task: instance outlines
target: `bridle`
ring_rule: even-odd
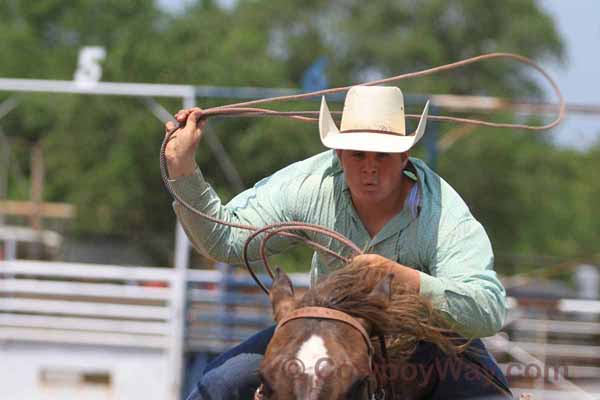
[[[392,383],[387,379],[383,379],[380,375],[376,373],[375,356],[375,351],[371,341],[371,336],[364,327],[357,319],[346,313],[338,310],[324,307],[306,306],[293,311],[279,322],[276,327],[275,332],[288,322],[297,319],[324,319],[338,321],[351,326],[360,333],[366,345],[369,359],[370,379],[367,380],[368,387],[367,388],[369,400],[384,400],[386,392],[386,382],[387,384],[387,391],[394,399]],[[382,355],[385,363],[389,362],[384,336],[378,332],[375,336],[379,339]],[[263,391],[262,383],[255,393],[254,400],[264,400],[262,393]],[[376,382],[376,387],[373,387],[373,376]]]

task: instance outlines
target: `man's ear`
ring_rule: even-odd
[[[340,162],[341,160],[343,150],[337,149],[335,151],[337,157]]]
[[[282,271],[280,267],[277,267],[271,289],[270,288],[269,296],[272,306],[274,319],[277,323],[296,308],[296,301],[294,295],[294,289],[291,281],[287,274]]]
[[[409,155],[409,151],[408,151],[401,153],[401,157],[403,165],[403,168],[406,168],[409,158],[410,154]]]

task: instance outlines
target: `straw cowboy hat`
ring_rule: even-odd
[[[332,117],[324,96],[321,105],[319,119],[320,138],[324,146],[333,149],[338,149],[390,153],[399,153],[407,151],[417,143],[424,133],[428,114],[429,102],[426,103],[415,133],[407,134],[405,128],[405,117],[403,95],[400,89],[396,87],[370,86],[354,86],[348,91],[345,101],[339,130]]]

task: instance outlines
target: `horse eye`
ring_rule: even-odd
[[[367,377],[362,377],[355,380],[351,386],[349,391],[347,392],[346,399],[349,400],[357,400],[362,399],[365,391],[367,382],[368,382],[369,376],[365,376]]]
[[[261,385],[256,391],[255,395],[254,400],[268,400],[269,396],[268,392],[267,391],[264,386]]]

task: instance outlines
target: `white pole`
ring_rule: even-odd
[[[170,397],[175,400],[180,398],[182,394],[182,390],[184,371],[183,367],[185,352],[184,350],[185,342],[186,309],[187,297],[187,273],[189,265],[190,250],[191,246],[179,221],[177,221],[175,231],[175,253],[174,260],[175,272],[172,284],[172,308],[173,312],[172,329],[172,340],[170,346],[170,357],[169,369],[172,373],[171,380],[171,390]],[[195,97],[193,93],[183,98],[183,108],[192,108],[195,104]]]
[[[11,261],[16,260],[17,256],[17,244],[16,240],[12,239],[6,239],[4,243],[4,260],[9,261]]]

